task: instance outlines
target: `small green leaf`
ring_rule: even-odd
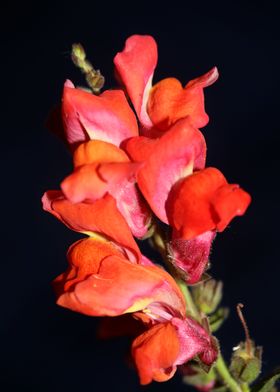
[[[280,378],[280,367],[276,369],[271,373],[271,374],[267,376],[259,382],[252,388],[252,392],[270,392],[273,388],[275,384]]]

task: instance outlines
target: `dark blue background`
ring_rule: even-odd
[[[1,318],[0,385],[3,391],[40,392],[103,390],[141,391],[136,374],[124,364],[123,357],[127,344],[125,340],[104,343],[94,340],[96,320],[56,307],[50,281],[66,268],[65,253],[69,245],[80,236],[72,232],[41,210],[40,198],[45,190],[57,188],[61,179],[71,170],[71,159],[63,145],[43,127],[48,110],[60,99],[63,81],[68,78],[79,84],[83,79],[71,63],[69,54],[72,42],[81,42],[86,48],[88,56],[106,77],[106,89],[114,85],[112,59],[116,52],[122,49],[126,38],[133,33],[154,35],[159,45],[159,62],[154,81],[170,76],[176,77],[184,83],[217,65],[221,76],[217,83],[205,91],[207,112],[210,116],[210,123],[203,131],[208,144],[208,163],[221,169],[230,182],[237,182],[252,194],[253,201],[246,215],[235,220],[215,242],[211,258],[213,275],[225,282],[224,304],[233,310],[219,335],[226,357],[230,356],[231,348],[243,338],[243,331],[234,309],[238,301],[245,304],[245,313],[252,335],[258,344],[264,346],[264,368],[269,369],[279,363],[279,228],[279,75],[279,30],[276,3],[266,1],[257,5],[252,1],[201,2],[186,1],[181,4],[173,1],[168,4],[135,2],[128,4],[90,1],[49,3],[25,1],[20,5],[13,3],[1,11],[1,61],[3,68],[1,75],[1,240]],[[182,391],[186,389],[178,378],[164,384],[152,384],[144,389],[148,391]]]

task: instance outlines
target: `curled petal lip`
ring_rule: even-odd
[[[251,196],[236,184],[229,184],[223,175],[218,169],[209,167],[203,170],[196,172],[177,183],[171,190],[167,204],[167,211],[170,224],[173,226],[182,238],[189,240],[197,236],[210,230],[215,230],[222,231],[235,216],[243,215],[251,201]]]

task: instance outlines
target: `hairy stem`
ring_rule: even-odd
[[[187,306],[187,313],[191,316],[198,321],[201,321],[201,317],[200,313],[197,308],[193,300],[192,295],[188,287],[183,281],[178,279],[177,282],[177,283],[181,290],[185,298]]]
[[[220,353],[216,362],[215,367],[216,370],[220,377],[223,381],[226,386],[228,387],[231,392],[242,392],[243,390],[239,385],[232,377],[230,374],[226,364],[221,353]],[[249,388],[247,388],[246,392],[249,392]]]

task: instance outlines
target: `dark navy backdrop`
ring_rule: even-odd
[[[252,1],[203,2],[155,3],[131,2],[125,6],[119,2],[60,2],[56,4],[24,1],[21,5],[11,4],[1,11],[1,93],[2,97],[1,112],[1,225],[3,244],[1,248],[1,316],[0,386],[3,391],[39,392],[101,390],[141,391],[136,374],[122,362],[127,345],[126,341],[100,343],[94,339],[95,319],[70,312],[56,306],[49,282],[66,268],[65,253],[69,245],[80,236],[71,232],[53,218],[41,211],[40,197],[45,190],[57,188],[61,179],[71,170],[70,157],[61,143],[43,127],[49,108],[59,101],[63,82],[67,77],[81,84],[82,78],[71,63],[69,53],[72,42],[82,42],[94,64],[101,69],[107,80],[106,87],[110,88],[114,84],[112,60],[115,53],[122,49],[126,37],[134,33],[151,34],[156,38],[159,48],[159,64],[155,74],[155,81],[168,76],[177,77],[184,83],[217,65],[221,75],[219,81],[205,91],[207,112],[212,120],[203,131],[208,144],[208,164],[219,167],[231,182],[238,182],[252,194],[253,201],[245,217],[236,219],[224,233],[218,236],[212,252],[212,274],[225,281],[224,304],[232,308],[231,316],[219,334],[226,356],[230,355],[231,348],[243,338],[243,332],[234,310],[235,304],[241,301],[245,304],[245,313],[252,335],[259,345],[264,345],[264,365],[267,370],[279,362],[279,333],[280,323],[277,299],[279,295],[279,241],[278,237],[279,203],[278,175],[279,165],[279,32],[276,5],[268,1],[259,6]],[[185,391],[178,378],[167,383],[148,386],[146,391]]]

